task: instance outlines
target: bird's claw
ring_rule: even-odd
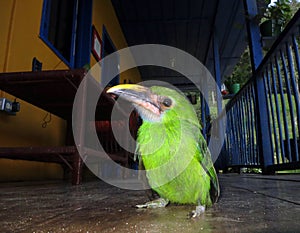
[[[155,208],[166,207],[168,205],[169,201],[168,199],[160,198],[157,199],[149,202],[147,202],[144,204],[139,204],[135,206],[138,208]]]
[[[205,212],[205,206],[199,205],[195,207],[197,208],[191,212],[190,215],[191,218],[195,218],[198,217]]]

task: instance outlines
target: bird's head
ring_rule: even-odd
[[[186,120],[197,125],[199,124],[194,109],[190,103],[185,96],[176,91],[172,89],[160,86],[154,86],[150,87],[150,88],[135,84],[122,84],[110,88],[106,92],[118,96],[132,103],[137,110],[144,121],[157,122],[167,121],[171,120],[175,118],[177,119]]]

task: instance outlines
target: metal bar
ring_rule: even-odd
[[[255,160],[254,143],[254,130],[253,115],[254,113],[252,111],[252,104],[251,89],[251,85],[247,90],[247,98],[248,102],[247,105],[248,111],[248,115],[249,133],[249,146],[250,144],[249,150],[250,158],[253,164],[255,164]]]
[[[239,164],[239,160],[238,156],[239,152],[239,136],[238,138],[239,133],[238,120],[237,115],[236,108],[233,108],[232,111],[232,126],[233,124],[232,132],[234,139],[232,146],[233,144],[233,152],[235,165]]]
[[[258,142],[257,144],[257,142],[259,137],[258,136],[258,129],[257,131],[258,125],[258,119],[257,119],[258,117],[256,105],[257,105],[256,101],[255,92],[255,88],[254,84],[250,86],[253,88],[251,88],[251,92],[253,103],[252,108],[253,108],[252,110],[254,114],[255,118],[254,126],[255,134],[256,137],[254,138],[256,139],[255,142],[256,147],[257,147]],[[261,153],[259,149],[255,147],[255,152],[253,153],[257,154],[256,160],[257,162],[257,164],[262,164],[261,162],[261,158],[260,153]]]
[[[252,93],[253,89],[253,88],[252,84],[249,89],[250,89],[249,92],[249,113],[251,129],[251,149],[252,159],[254,164],[258,164],[256,160],[256,154],[255,145],[256,145],[255,141],[256,133],[255,126],[255,122],[254,113],[255,115],[254,109],[255,109],[253,105],[254,105],[253,99],[254,100]]]
[[[255,157],[255,163],[258,164],[259,164],[260,161],[258,159],[259,157],[257,153],[258,153],[256,147],[257,132],[256,127],[256,123],[255,116],[256,115],[252,116],[251,122],[252,126],[253,134],[252,142],[253,148],[252,147],[253,152],[252,150],[253,155],[257,155]],[[250,101],[251,106],[251,110],[253,113],[254,115],[255,111],[255,107],[254,105],[255,105],[253,93],[254,89],[253,91],[253,86],[251,86],[251,103]]]
[[[239,160],[239,164],[243,164],[243,156],[241,152],[242,151],[241,148],[241,121],[240,123],[241,115],[239,106],[240,102],[238,101],[237,100],[236,109],[235,107],[236,116],[236,120],[235,120],[237,127],[237,132],[236,130],[237,135],[237,139],[236,143],[238,146],[237,150],[238,152],[239,158],[238,156]]]
[[[245,102],[246,108],[245,112],[246,112],[245,116],[247,120],[247,131],[248,135],[247,142],[247,151],[250,162],[251,165],[253,163],[253,159],[251,151],[252,151],[252,143],[250,141],[252,135],[251,120],[250,102],[249,93],[249,86],[246,90],[245,96],[246,100]]]
[[[281,103],[283,118],[283,122],[285,137],[286,140],[289,139],[288,124],[287,117],[285,113],[287,112],[286,107],[284,95],[283,85],[282,80],[281,74],[281,70],[278,58],[276,55],[275,59],[277,75],[278,78],[279,88]],[[290,145],[288,140],[287,145],[285,145],[284,146],[282,161],[284,161],[288,153],[289,155],[290,151]],[[287,149],[286,147],[287,146]]]
[[[294,103],[296,108],[296,112],[298,121],[298,136],[300,133],[299,119],[300,113],[300,102],[299,95],[295,78],[295,71],[290,47],[288,43],[286,43],[286,52],[287,54],[289,71],[290,75],[291,87],[293,91],[294,97]],[[299,158],[299,154],[298,147],[296,130],[296,126],[294,112],[292,112],[292,114],[293,116],[291,120],[293,135],[295,158],[298,162]],[[292,92],[290,92],[290,95],[292,95]],[[293,42],[294,44],[294,39]]]
[[[239,141],[238,134],[238,127],[236,114],[236,110],[234,107],[232,110],[232,122],[231,122],[233,127],[232,128],[232,132],[234,140],[232,144],[233,148],[233,165],[237,165],[239,164],[238,159],[238,141]]]
[[[237,133],[238,131],[238,141],[237,139],[238,145],[238,154],[242,156],[239,156],[240,160],[239,161],[240,164],[243,164],[242,145],[241,134],[242,136],[242,128],[241,123],[242,125],[241,118],[242,117],[241,114],[239,106],[240,102],[241,101],[238,101],[236,110],[237,116],[237,120],[236,120],[238,128]]]
[[[284,74],[285,82],[287,91],[287,95],[289,107],[290,117],[291,115],[291,122],[293,118],[294,120],[294,108],[292,102],[291,94],[291,90],[289,81],[289,77],[287,67],[286,59],[285,59],[283,51],[281,51],[280,54],[282,62]],[[293,137],[296,137],[295,128],[294,124],[290,124],[292,125],[292,129]],[[288,155],[289,161],[293,161],[292,160],[291,150],[290,149],[290,153]],[[288,134],[288,138],[286,138],[288,145],[289,143],[289,148],[291,149],[290,144],[289,136]]]
[[[276,110],[277,122],[279,133],[279,141],[281,152],[281,155],[282,153],[284,158],[285,156],[284,148],[283,133],[281,121],[281,117],[279,105],[278,95],[277,88],[277,84],[274,71],[274,65],[272,61],[271,61],[270,65],[271,69],[271,75],[273,86],[273,91],[274,93]],[[277,162],[279,165],[280,161],[280,153],[278,154],[277,155]]]
[[[294,50],[295,58],[296,61],[295,62],[297,67],[298,75],[299,77],[300,71],[300,64],[299,51],[298,47],[299,48],[296,36],[294,34],[292,40]],[[300,90],[300,82],[298,82],[298,90]],[[300,30],[300,25],[299,27],[299,32]],[[300,132],[299,133],[300,135]]]
[[[264,83],[265,94],[267,98],[267,109],[269,126],[271,126],[268,128],[270,137],[271,149],[271,154],[270,156],[272,160],[272,164],[274,164],[273,157],[272,155],[274,154],[274,145],[272,141],[272,129],[271,124],[273,124],[273,120],[274,112],[272,112],[272,108],[271,103],[272,103],[272,99],[270,99],[271,97],[272,98],[269,87],[268,82],[268,76],[265,71],[262,75]],[[269,97],[269,101],[268,98],[268,96]]]
[[[250,142],[251,134],[250,120],[249,113],[249,108],[248,95],[248,88],[247,91],[245,93],[245,97],[244,104],[245,108],[246,126],[246,130],[247,136],[246,141],[247,145],[246,152],[249,160],[249,164],[252,164],[251,145],[252,146]]]
[[[232,138],[231,129],[232,129],[231,122],[231,114],[227,114],[227,124],[226,133],[227,137],[225,138],[226,140],[226,148],[227,154],[226,152],[227,158],[227,166],[229,166],[232,162],[231,157],[232,149],[230,145],[231,145],[231,136]]]
[[[248,160],[246,150],[247,147],[246,138],[247,131],[245,127],[245,121],[246,119],[244,118],[245,114],[244,109],[244,96],[242,96],[240,100],[240,104],[241,116],[241,134],[241,152],[244,158],[243,157],[245,166],[249,162]]]
[[[271,116],[269,113],[270,121],[271,125],[272,123],[273,131],[273,136],[271,131],[271,136],[272,149],[273,153],[275,150],[277,159],[279,152],[278,144],[276,142],[278,138],[277,134],[276,123],[275,115],[274,110],[273,98],[273,94],[270,81],[270,73],[268,69],[271,66],[268,66],[266,72],[264,79],[266,80],[267,89],[269,98],[269,111],[271,111]],[[273,164],[274,162],[274,156],[273,158]],[[271,128],[269,129],[271,130]]]
[[[243,95],[243,97],[244,97],[242,101],[243,107],[244,116],[244,120],[245,140],[244,138],[245,146],[245,152],[244,152],[246,156],[247,160],[247,164],[251,165],[251,160],[249,150],[250,146],[249,141],[249,135],[250,131],[249,124],[249,120],[247,112],[248,110],[248,104],[246,98],[247,94],[246,90]]]

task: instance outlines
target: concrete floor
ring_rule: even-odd
[[[220,175],[221,195],[219,202],[209,209],[198,219],[188,219],[187,215],[195,207],[170,205],[164,209],[135,209],[133,205],[142,203],[148,200],[144,191],[129,191],[110,186],[100,181],[86,182],[82,185],[76,187],[66,183],[51,182],[43,183],[22,183],[0,184],[0,233],[13,232],[90,232],[123,232],[178,232],[182,233],[189,232],[231,233],[236,232],[292,232],[300,232],[300,175],[269,176],[228,174]]]

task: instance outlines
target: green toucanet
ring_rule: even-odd
[[[159,86],[153,86],[149,88],[140,85],[130,84],[125,84],[112,87],[106,92],[120,97],[132,103],[143,120],[143,122],[138,131],[137,142],[137,149],[146,170],[146,174],[150,187],[159,194],[161,198],[157,201],[148,202],[143,205],[137,205],[137,207],[155,207],[166,206],[168,202],[182,204],[193,204],[197,205],[196,210],[192,212],[192,216],[196,216],[200,214],[208,207],[218,200],[219,192],[219,185],[217,177],[206,142],[200,131],[200,125],[193,107],[183,95],[172,89]]]

